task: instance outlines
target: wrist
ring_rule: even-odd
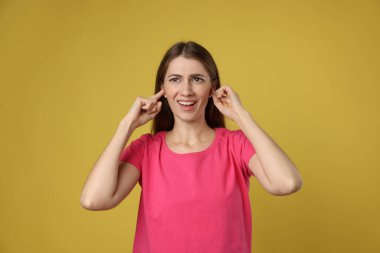
[[[236,122],[239,126],[241,128],[248,124],[250,123],[248,122],[252,122],[257,125],[256,121],[252,116],[250,112],[244,109],[245,110],[241,110],[237,111],[237,118]]]
[[[235,109],[236,115],[236,117],[235,122],[238,123],[243,119],[246,117],[250,115],[249,112],[242,107],[240,108],[236,110]]]
[[[119,129],[128,130],[132,132],[133,132],[135,128],[133,124],[132,120],[131,120],[128,118],[123,118],[120,122],[118,127]]]

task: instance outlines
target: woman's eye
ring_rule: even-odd
[[[175,81],[179,78],[173,78],[168,81],[173,82],[173,79]]]
[[[192,79],[196,82],[203,82],[204,80],[204,79],[197,77],[196,77]],[[176,82],[180,79],[176,77],[174,78],[169,79],[170,82]]]

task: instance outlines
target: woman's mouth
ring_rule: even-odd
[[[195,108],[196,101],[192,101],[178,100],[177,102],[180,106],[183,109],[181,110],[189,111]]]

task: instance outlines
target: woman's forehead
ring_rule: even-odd
[[[182,56],[179,56],[174,59],[170,62],[167,70],[166,75],[177,74],[200,74],[207,75],[207,71],[203,65],[199,60],[191,58],[186,58]]]

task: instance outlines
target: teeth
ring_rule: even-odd
[[[194,102],[190,102],[178,101],[179,104],[184,105],[192,105],[196,103]]]

